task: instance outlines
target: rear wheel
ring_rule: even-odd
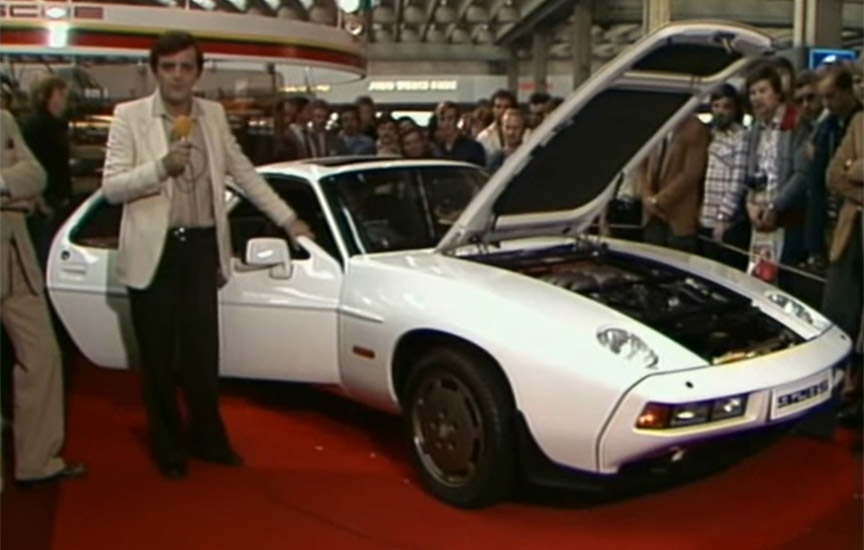
[[[486,506],[507,497],[511,491],[514,475],[514,457],[511,426],[514,406],[505,378],[491,366],[470,354],[457,349],[439,348],[426,353],[416,363],[407,383],[403,401],[404,426],[413,459],[425,487],[440,499],[454,506],[469,508]]]

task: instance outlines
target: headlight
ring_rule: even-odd
[[[636,335],[628,331],[618,328],[605,328],[599,330],[597,334],[597,339],[600,344],[618,356],[646,368],[654,368],[658,361],[658,356],[643,340]]]
[[[636,428],[654,430],[685,427],[721,421],[743,416],[747,407],[747,394],[724,397],[706,401],[672,404],[650,402],[643,409],[636,422]]]
[[[770,291],[765,294],[767,299],[784,310],[784,312],[801,320],[821,331],[827,330],[832,325],[829,321],[806,306],[794,299],[784,294],[774,291]]]

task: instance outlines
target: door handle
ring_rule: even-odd
[[[87,265],[80,263],[68,263],[61,266],[61,271],[66,274],[75,275],[86,275],[87,271]]]

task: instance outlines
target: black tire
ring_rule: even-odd
[[[445,502],[460,508],[480,508],[507,498],[512,490],[515,466],[512,429],[514,405],[506,380],[494,367],[462,350],[450,348],[437,348],[426,353],[415,363],[407,382],[402,402],[404,430],[413,462],[426,489]]]

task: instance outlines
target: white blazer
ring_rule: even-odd
[[[160,176],[164,173],[159,164],[169,148],[163,121],[156,113],[156,92],[151,96],[116,106],[109,134],[103,176],[103,190],[108,202],[124,205],[121,226],[117,267],[120,280],[129,287],[143,289],[151,283],[160,261],[168,230],[172,195],[174,189],[173,178]],[[230,238],[225,207],[225,180],[228,175],[246,192],[246,196],[277,224],[284,227],[296,219],[295,214],[257,173],[248,158],[243,154],[230,129],[223,107],[216,102],[195,98],[200,115],[198,120],[208,152],[210,178],[213,188],[214,211],[221,272],[226,281],[231,275],[230,260]]]

